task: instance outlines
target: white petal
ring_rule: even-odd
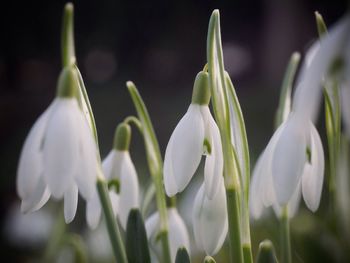
[[[102,163],[102,167],[104,174],[104,176],[108,179],[112,178],[111,177],[114,163],[116,151],[115,150],[111,150],[105,158]]]
[[[307,119],[315,121],[322,93],[321,84],[324,77],[328,72],[330,65],[335,57],[341,53],[346,39],[349,34],[350,24],[350,16],[347,15],[333,27],[328,32],[320,41],[320,47],[316,50],[311,62],[307,61],[305,62],[310,64],[307,68],[307,73],[303,74],[303,78],[297,87],[293,101],[293,110],[303,115]]]
[[[257,162],[254,169],[252,177],[250,193],[249,203],[251,214],[254,219],[258,219],[261,215],[263,210],[264,205],[262,200],[261,193],[263,189],[262,188],[262,183],[261,181],[265,178],[262,178],[262,174],[261,169],[263,169],[265,156],[264,157],[265,153],[264,151],[262,154],[257,161]]]
[[[164,164],[164,179],[165,189],[168,196],[172,196],[179,192],[183,191],[191,179],[197,168],[200,162],[203,151],[204,129],[203,119],[200,110],[200,106],[191,104],[187,112],[177,125],[170,139],[166,150]],[[175,180],[176,184],[176,193],[174,185],[170,184]]]
[[[263,206],[268,207],[272,205],[276,204],[276,200],[275,191],[273,186],[272,169],[271,167],[273,155],[276,145],[279,140],[280,136],[286,125],[284,121],[275,132],[269,142],[266,148],[262,154],[259,158],[255,167],[253,171],[252,184],[250,195],[250,207],[252,214],[253,218],[257,219],[261,216],[262,212]]]
[[[77,172],[79,162],[79,146],[80,128],[77,119],[78,119],[77,115],[79,110],[76,99],[56,99],[57,101],[54,108],[53,108],[48,121],[45,139],[43,149],[44,172],[50,191],[55,198],[62,198],[63,195],[74,182],[74,176]]]
[[[175,261],[177,250],[181,247],[185,247],[189,254],[190,254],[190,245],[189,236],[187,230],[187,229],[183,220],[180,216],[176,208],[169,208],[168,210],[168,214],[169,222],[168,220],[169,228],[169,238],[170,252],[172,260],[172,262],[176,262]]]
[[[39,178],[43,172],[42,153],[41,154],[43,140],[48,118],[49,114],[54,104],[53,102],[37,120],[31,129],[25,141],[20,157],[17,174],[17,191],[19,196],[23,199],[25,199],[35,191]]]
[[[193,224],[195,240],[198,248],[202,249],[209,255],[213,255],[217,253],[222,246],[227,234],[228,226],[226,199],[225,189],[224,184],[223,178],[220,183],[220,188],[212,200],[209,200],[204,193],[204,185],[202,185],[197,194],[194,205],[193,214]]]
[[[129,152],[125,151],[120,153],[125,155],[123,161],[121,165],[120,187],[119,200],[119,211],[118,215],[123,228],[126,229],[127,221],[129,213],[131,209],[139,207],[139,185],[137,176],[135,168],[130,158]]]
[[[86,218],[88,225],[91,229],[96,229],[100,221],[101,213],[101,207],[100,200],[98,195],[97,190],[96,190],[93,195],[92,198],[87,201],[86,210]]]
[[[161,242],[158,237],[159,229],[159,214],[160,213],[156,212],[146,219],[145,223],[145,227],[147,235],[147,239],[149,240],[149,247],[151,251],[151,253],[155,255],[157,257],[161,256],[162,253]],[[168,242],[171,242],[170,238]]]
[[[209,134],[205,137],[208,138],[211,145],[211,154],[207,154],[206,158],[204,171],[205,185],[205,191],[209,199],[212,199],[220,187],[219,182],[221,181],[220,178],[223,177],[223,157],[221,140],[220,133],[218,127],[213,118],[207,106],[202,106],[202,114],[206,124],[206,132]]]
[[[159,214],[158,212],[154,212],[150,217],[149,216],[145,222],[145,227],[147,235],[147,238],[150,239],[154,236],[158,234],[156,233],[159,227]]]
[[[25,213],[28,212],[33,212],[41,208],[48,200],[50,196],[50,193],[43,178],[44,177],[39,177],[37,184],[35,187],[34,191],[30,193],[31,194],[25,197],[27,198],[23,198],[21,206],[21,211]]]
[[[163,171],[164,169],[163,175],[165,191],[168,196],[173,196],[177,194],[179,190],[178,189],[177,183],[174,176],[172,160],[173,159],[172,155],[173,149],[173,141],[170,137],[166,150],[166,153],[164,162],[164,166]]]
[[[90,198],[94,192],[96,187],[97,169],[97,154],[96,145],[91,131],[85,117],[80,110],[77,113],[77,118],[79,121],[78,125],[80,129],[79,148],[79,166],[78,171],[76,175],[76,182],[80,191],[82,195],[86,200]]]
[[[67,224],[71,222],[74,218],[76,213],[78,201],[78,189],[77,185],[73,183],[67,190],[64,194],[64,213],[65,221]]]
[[[322,190],[323,181],[324,177],[324,154],[322,145],[321,140],[316,129],[312,123],[310,123],[311,150],[311,164],[307,162],[305,166],[304,171],[302,178],[302,189],[304,200],[307,206],[311,211],[315,212],[319,206]]]
[[[296,188],[303,171],[306,160],[306,135],[304,122],[295,114],[291,114],[287,120],[274,149],[272,161],[272,175],[277,202],[281,205],[284,205],[288,203]]]
[[[180,216],[175,208],[168,208],[169,241],[170,250],[172,262],[175,262],[176,253],[179,247],[185,246],[187,250],[190,254],[190,249],[189,238],[187,230],[184,222]],[[157,237],[159,232],[159,214],[160,213],[156,212],[149,217],[145,222],[146,233],[149,240],[150,247],[153,253],[159,256],[162,250],[160,241]]]
[[[109,195],[112,205],[113,212],[116,218],[118,213],[120,201],[119,200],[119,195],[117,194],[113,191],[109,191]]]
[[[291,199],[288,204],[288,214],[289,218],[293,218],[296,214],[298,210],[300,202],[301,196],[301,181],[300,181]]]

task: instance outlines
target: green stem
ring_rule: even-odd
[[[134,124],[141,133],[143,132],[142,128],[142,124],[137,117],[133,116],[129,116],[124,119],[124,123],[133,124]]]
[[[63,67],[73,66],[76,62],[75,54],[74,39],[74,32],[73,28],[74,24],[74,8],[72,3],[67,3],[65,6],[64,11],[62,28],[61,37],[61,47],[62,63]]]
[[[114,254],[117,262],[122,263],[128,263],[125,249],[122,240],[118,225],[114,215],[111,202],[109,197],[108,188],[106,181],[101,178],[97,178],[97,187],[102,207],[105,217],[107,228],[109,235]]]
[[[156,137],[152,123],[146,107],[135,85],[130,81],[127,82],[127,87],[132,99],[138,115],[140,121],[142,125],[142,133],[144,140],[145,145],[148,164],[151,176],[153,180],[156,191],[156,202],[159,214],[160,219],[159,236],[162,243],[163,255],[163,263],[171,263],[171,258],[169,242],[168,237],[168,219],[167,214],[166,199],[164,190],[163,185],[163,163],[158,142]]]
[[[282,209],[282,213],[280,219],[280,223],[281,227],[280,231],[281,239],[281,262],[286,263],[290,263],[292,262],[291,251],[290,231],[289,219],[288,214],[288,209],[285,205]]]
[[[229,228],[229,234],[231,262],[243,263],[243,254],[241,238],[241,203],[244,198],[240,193],[241,185],[239,176],[239,165],[237,161],[237,157],[232,146],[231,135],[231,129],[229,111],[227,84],[225,80],[225,75],[221,40],[220,25],[220,18],[218,10],[214,10],[210,19],[209,23],[207,43],[207,54],[209,78],[212,96],[212,102],[216,121],[217,121],[220,132],[222,142],[224,162],[224,177],[227,199],[227,205]]]
[[[55,260],[56,254],[58,250],[61,245],[63,237],[65,233],[67,225],[65,223],[63,214],[63,210],[61,209],[58,216],[57,215],[56,220],[51,233],[50,236],[48,243],[46,247],[42,262],[51,262]]]
[[[230,189],[226,189],[227,207],[229,217],[229,238],[230,246],[231,262],[243,262],[243,254],[241,244],[241,238],[240,219],[240,215],[239,211],[240,207],[239,189],[231,188]]]
[[[252,254],[251,245],[250,243],[247,243],[242,245],[243,249],[243,253],[244,263],[251,263],[253,262],[253,258]]]

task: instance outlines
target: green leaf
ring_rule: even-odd
[[[248,204],[249,193],[250,171],[250,164],[249,149],[246,131],[244,119],[240,104],[233,85],[231,80],[227,72],[225,72],[226,87],[228,88],[228,93],[229,105],[231,109],[230,113],[231,119],[231,128],[233,135],[236,138],[231,138],[237,146],[234,149],[237,165],[239,167],[240,177],[242,182],[244,198],[246,203]]]
[[[315,13],[315,17],[317,26],[317,30],[318,30],[319,37],[321,37],[328,33],[327,27],[321,14],[317,11]]]
[[[275,250],[273,245],[271,241],[269,240],[265,240],[260,243],[258,253],[257,259],[257,263],[277,263],[278,261],[275,254]]]
[[[177,251],[175,262],[176,263],[191,263],[190,258],[187,251],[185,247],[180,247]]]
[[[129,214],[128,219],[126,233],[126,250],[128,261],[131,263],[146,263],[151,262],[148,244],[146,232],[143,220],[140,211],[137,209],[132,209]]]
[[[300,55],[298,52],[294,52],[291,56],[287,67],[285,73],[282,84],[280,97],[279,101],[279,105],[276,113],[275,124],[275,128],[279,127],[280,126],[282,122],[284,122],[289,114],[291,106],[291,93],[293,84],[295,77],[296,71],[298,67],[300,60]]]

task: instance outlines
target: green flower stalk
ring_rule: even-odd
[[[220,132],[223,147],[224,167],[224,177],[227,200],[227,206],[229,221],[229,233],[231,257],[231,262],[252,262],[250,239],[248,199],[249,195],[249,179],[250,175],[249,166],[249,154],[243,118],[239,104],[232,84],[227,73],[225,73],[221,42],[220,23],[219,10],[214,10],[209,23],[207,43],[207,54],[209,81],[211,87],[212,103],[216,119]]]
[[[153,127],[151,120],[146,107],[135,85],[130,81],[127,82],[127,87],[135,107],[138,115],[139,121],[141,124],[141,129],[144,140],[145,145],[148,164],[155,188],[156,192],[156,201],[159,214],[159,218],[160,224],[158,237],[162,244],[163,254],[163,262],[167,263],[171,261],[168,233],[168,229],[166,201],[163,185],[163,180],[162,176],[163,172],[163,164],[158,143]]]

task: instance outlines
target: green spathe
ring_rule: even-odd
[[[209,74],[206,72],[202,71],[197,74],[197,75],[195,79],[192,96],[192,103],[195,104],[204,105],[208,105],[210,101],[210,96],[211,96],[210,92],[209,81]]]
[[[131,129],[129,125],[125,123],[122,123],[118,125],[115,132],[114,141],[114,149],[117,150],[122,151],[126,151],[129,149],[131,137]]]
[[[71,67],[67,67],[63,68],[60,74],[58,81],[57,92],[57,96],[61,98],[72,98],[77,97],[78,93],[78,84],[75,72],[73,68]]]

